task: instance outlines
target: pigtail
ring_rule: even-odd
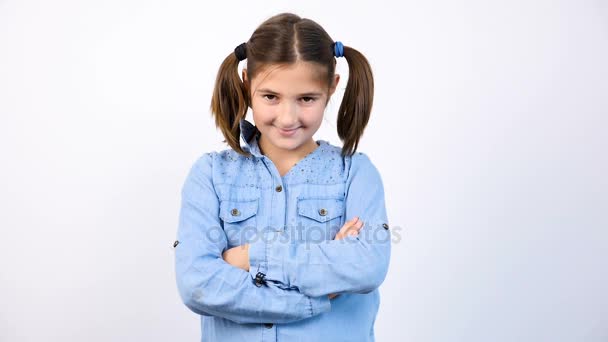
[[[349,68],[348,80],[343,99],[338,112],[337,124],[339,138],[343,141],[342,155],[352,155],[357,151],[358,144],[369,119],[373,102],[374,85],[371,67],[367,59],[358,51],[345,45],[343,54],[347,61]]]
[[[219,69],[216,79],[212,97],[210,109],[212,114],[215,118],[216,127],[220,129],[228,145],[237,152],[247,156],[247,152],[243,151],[240,145],[240,120],[246,116],[247,110],[250,104],[250,100],[246,87],[238,75],[238,65],[239,61],[234,53],[230,53],[224,60]]]

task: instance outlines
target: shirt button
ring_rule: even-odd
[[[264,323],[264,326],[267,328],[272,328],[273,326],[273,324],[271,323]]]
[[[261,285],[266,283],[264,279],[266,275],[264,273],[260,272],[259,271],[256,275],[255,280],[255,285],[258,287],[260,287],[263,286]]]
[[[240,214],[238,210],[238,209],[235,208],[231,210],[231,215],[234,216],[238,216]]]
[[[319,215],[324,216],[328,215],[327,214],[327,210],[324,208],[323,208],[318,211],[319,213]]]
[[[383,228],[388,230],[389,229],[389,225],[386,223],[384,223],[382,224]]]
[[[283,186],[279,185],[278,186],[277,185],[275,189],[276,191],[277,192],[281,192],[283,188],[281,187]]]

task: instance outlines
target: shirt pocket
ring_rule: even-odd
[[[225,200],[220,202],[220,217],[223,222],[223,228],[228,240],[228,248],[241,245],[247,242],[247,238],[255,234],[257,230],[258,199],[241,201]]]
[[[328,240],[332,240],[335,236],[341,227],[345,210],[343,198],[299,198],[297,204],[297,223],[304,233],[303,239],[307,241]]]

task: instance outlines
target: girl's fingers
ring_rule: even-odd
[[[346,222],[343,227],[351,226],[355,224],[356,224],[356,221],[357,223],[359,219],[358,217],[354,217],[354,218]]]
[[[346,230],[345,233],[347,235],[352,235],[350,236],[358,235],[359,232],[363,226],[363,221],[359,221],[353,225]]]
[[[354,230],[359,231],[363,226],[363,221],[357,221],[357,222],[349,227],[348,227],[347,231],[351,231]]]
[[[350,227],[351,227],[357,223],[358,217],[355,217],[355,218],[348,221],[344,224],[336,235],[335,239],[339,239],[343,238],[348,231]]]
[[[359,230],[364,226],[363,221],[360,221],[358,217],[356,217],[351,220],[346,222],[344,225],[336,235],[334,239],[337,240],[337,239],[341,239],[347,236],[354,236],[358,235]]]
[[[346,232],[349,228],[357,223],[358,219],[358,217],[356,217],[352,219],[351,220],[346,222],[340,230],[340,232]]]

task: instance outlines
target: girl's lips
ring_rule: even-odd
[[[277,127],[277,129],[281,135],[286,136],[293,136],[299,128],[299,127],[294,129],[288,130],[287,130],[280,128]]]

